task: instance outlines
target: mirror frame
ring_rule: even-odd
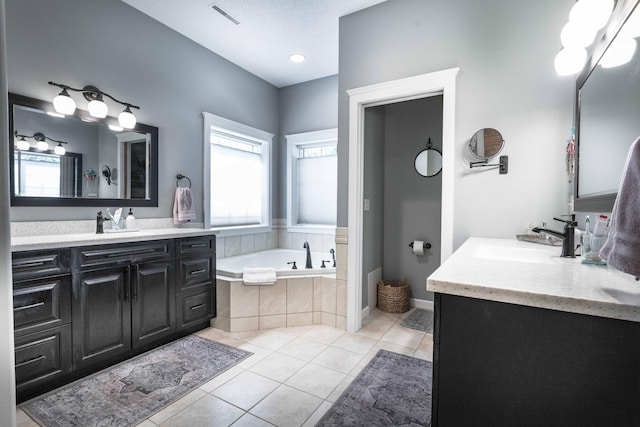
[[[617,196],[617,192],[602,195],[582,197],[578,197],[579,179],[580,131],[580,91],[591,74],[597,66],[600,59],[626,21],[636,8],[640,6],[640,0],[618,0],[605,32],[600,39],[595,45],[587,61],[587,64],[577,78],[576,83],[574,109],[575,149],[574,167],[575,165],[574,180],[574,211],[579,212],[611,212]]]
[[[425,178],[429,178],[434,177],[438,175],[442,172],[442,154],[440,150],[433,148],[426,148],[422,150],[415,156],[414,161],[414,169],[418,175]],[[435,173],[431,175],[424,175],[418,171],[416,165],[418,157],[423,153],[427,152],[427,157],[429,151],[433,151],[437,152],[440,156],[441,160],[441,164],[439,170]]]
[[[489,161],[501,153],[505,146],[506,142],[500,131],[494,128],[481,128],[472,135],[467,145],[467,149],[469,153],[474,159],[485,162]],[[501,145],[499,149],[493,154],[486,156],[481,156],[474,152],[472,148],[472,142],[475,137],[481,132],[485,132],[490,130],[495,131],[500,137],[501,141]]]
[[[11,206],[43,206],[66,207],[94,207],[107,206],[130,207],[158,207],[158,128],[154,126],[138,123],[130,130],[150,134],[151,151],[150,156],[151,167],[149,187],[149,199],[85,198],[45,197],[23,197],[15,195],[14,168],[14,123],[13,112],[14,106],[23,106],[48,111],[53,111],[53,105],[48,102],[9,92],[9,142],[8,146],[10,163],[10,200]],[[109,117],[105,119],[97,119],[91,116],[85,111],[77,109],[72,117],[89,121],[106,124],[110,121],[118,122],[114,119]]]

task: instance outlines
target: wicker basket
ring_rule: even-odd
[[[380,310],[389,313],[403,313],[408,311],[410,307],[409,302],[410,288],[408,283],[403,280],[382,280],[377,283],[377,305]]]

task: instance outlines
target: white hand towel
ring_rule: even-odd
[[[600,257],[607,261],[608,265],[626,273],[636,276],[640,276],[640,137],[631,145],[623,172],[622,179],[613,209],[610,229],[607,240],[599,253]]]
[[[190,188],[177,187],[173,209],[173,218],[174,224],[178,224],[195,220],[195,210],[193,200],[193,195]]]
[[[274,268],[264,267],[266,268],[251,268],[245,267],[243,270],[243,280],[246,285],[272,285],[276,283],[276,273]]]

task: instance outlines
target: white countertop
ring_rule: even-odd
[[[470,238],[427,279],[427,290],[434,292],[576,313],[640,322],[640,284],[633,276],[620,272],[612,267],[581,264],[581,256],[574,259],[560,257],[561,247],[554,247],[508,239]]]
[[[216,234],[216,232],[207,229],[195,228],[167,228],[163,229],[154,229],[124,232],[105,232],[104,234],[86,233],[18,237],[12,237],[11,242],[11,248],[12,252],[43,249],[104,244],[133,242],[177,238],[210,235]]]

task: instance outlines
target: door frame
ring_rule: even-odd
[[[443,96],[442,187],[441,256],[441,264],[451,255],[453,247],[454,177],[454,151],[456,80],[459,67],[439,71],[362,87],[347,90],[349,98],[349,129],[348,216],[347,331],[354,332],[360,330],[361,322],[362,281],[363,223],[364,154],[364,124],[365,108],[439,95]]]

